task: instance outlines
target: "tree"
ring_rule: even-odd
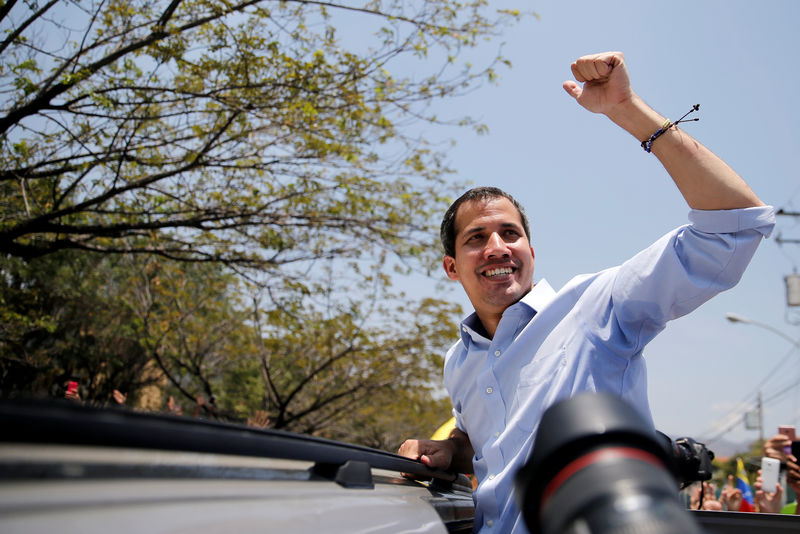
[[[147,253],[184,261],[213,261],[241,267],[258,267],[265,278],[292,276],[287,266],[319,258],[373,256],[380,247],[404,258],[415,258],[431,244],[430,214],[443,212],[446,168],[441,155],[409,129],[409,121],[441,122],[425,109],[432,101],[467,91],[482,79],[494,78],[499,56],[477,71],[459,57],[517,14],[507,11],[492,15],[486,1],[407,0],[371,1],[362,5],[306,0],[181,1],[113,0],[107,2],[51,0],[47,2],[8,0],[0,10],[7,37],[0,44],[0,165],[0,252],[26,260],[66,249],[112,253]],[[363,39],[341,38],[338,28],[350,24]],[[409,68],[405,57],[427,59]],[[427,75],[420,70],[435,63]],[[366,31],[376,31],[371,42]]]
[[[81,395],[85,401],[103,403],[109,400],[114,389],[135,393],[156,382],[158,377],[150,371],[150,357],[141,344],[133,324],[135,317],[123,298],[130,269],[122,257],[87,255],[73,251],[64,251],[26,262],[13,258],[0,259],[0,304],[0,396],[31,395],[63,396],[63,383],[72,378],[79,382]]]
[[[219,396],[225,387],[234,388],[241,395],[247,396],[247,382],[258,379],[258,369],[246,364],[255,350],[255,331],[249,323],[250,312],[241,299],[242,292],[241,281],[218,265],[202,263],[178,263],[155,258],[141,259],[132,256],[130,260],[135,266],[127,282],[125,295],[121,297],[136,316],[132,326],[143,349],[153,361],[158,373],[176,394],[193,403],[199,397]],[[232,420],[244,421],[251,412],[250,408],[236,410],[230,403],[223,403],[226,409],[216,415]]]
[[[461,310],[440,300],[426,299],[407,305],[397,305],[407,298],[389,295],[381,282],[375,279],[371,299],[348,286],[346,291],[336,284],[333,270],[325,280],[315,282],[311,294],[291,293],[274,308],[271,298],[243,300],[245,282],[217,264],[180,263],[135,255],[107,256],[64,251],[25,262],[15,258],[0,260],[2,313],[0,336],[0,396],[35,395],[61,397],[66,380],[77,379],[84,402],[109,404],[114,388],[127,393],[129,405],[160,411],[165,407],[167,395],[174,395],[189,416],[199,396],[218,398],[215,410],[204,405],[202,415],[242,423],[262,409],[274,427],[395,450],[403,436],[428,434],[447,417],[449,403],[437,391],[444,348],[452,341],[453,317]]]
[[[474,68],[466,53],[519,14],[493,11],[485,0],[374,0],[361,5],[310,0],[74,0],[9,0],[0,7],[0,96],[0,270],[4,277],[1,348],[4,395],[16,386],[4,377],[40,376],[20,384],[20,390],[36,388],[79,369],[93,389],[86,394],[100,401],[115,379],[135,390],[165,378],[171,391],[190,400],[200,393],[218,396],[221,416],[241,421],[255,409],[268,409],[273,426],[331,436],[355,435],[364,442],[387,445],[394,439],[381,404],[393,400],[429,417],[433,383],[438,381],[441,349],[450,337],[451,310],[442,302],[428,299],[406,310],[403,296],[389,294],[391,269],[431,265],[436,221],[453,189],[442,152],[420,133],[429,125],[458,124],[484,129],[468,117],[447,122],[430,111],[430,104],[494,79],[499,55]]]
[[[401,430],[401,424],[389,429],[386,425],[389,419],[401,411],[420,412],[431,409],[430,398],[441,376],[443,350],[452,342],[454,329],[452,320],[458,308],[438,300],[424,299],[408,310],[382,305],[380,298],[369,311],[363,304],[351,303],[348,309],[334,308],[321,312],[298,307],[286,314],[285,309],[272,312],[283,316],[282,322],[273,318],[267,322],[271,331],[265,336],[259,355],[261,371],[266,388],[266,405],[275,427],[339,438],[360,436],[364,441],[372,440],[374,445],[385,445],[385,430]],[[437,410],[421,418],[434,425],[427,431],[432,432],[450,410]],[[377,436],[361,429],[371,425]],[[382,419],[384,430],[374,427]]]
[[[166,316],[154,312],[144,324],[152,325],[145,337],[151,341],[151,351],[176,393],[192,402],[198,393],[218,399],[214,417],[243,421],[261,409],[269,415],[271,427],[356,442],[382,448],[397,449],[399,436],[432,432],[450,412],[440,395],[435,394],[442,367],[442,351],[452,340],[454,314],[461,312],[457,307],[436,299],[424,299],[407,309],[400,307],[381,290],[370,300],[350,300],[334,295],[334,284],[318,283],[313,294],[282,301],[278,307],[262,309],[258,298],[249,306],[250,320],[243,321],[241,307],[231,306],[222,291],[208,290],[208,283],[191,287],[206,280],[206,276],[178,284],[162,275],[157,291],[174,295],[174,288],[180,287],[182,303],[165,309]]]

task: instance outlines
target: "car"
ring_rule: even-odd
[[[238,534],[279,532],[324,534],[380,532],[418,534],[471,533],[474,514],[471,483],[465,476],[431,470],[420,463],[385,451],[294,433],[164,414],[153,414],[118,408],[84,406],[74,402],[2,400],[0,410],[0,532],[42,534],[147,533]],[[706,534],[797,533],[799,518],[793,516],[688,510]],[[403,472],[427,479],[421,482],[404,476]]]
[[[128,409],[91,407],[69,402],[2,401],[0,411],[0,532],[10,533],[167,533],[260,533],[271,532],[356,534],[371,532],[424,533],[471,532],[474,513],[471,484],[465,476],[430,470],[421,463],[387,452],[306,435],[172,415],[143,413]],[[426,482],[403,477],[403,473],[428,478]]]

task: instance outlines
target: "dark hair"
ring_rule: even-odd
[[[475,201],[484,201],[496,198],[505,198],[509,200],[517,210],[520,216],[521,222],[527,238],[530,242],[530,228],[528,219],[522,207],[511,195],[500,189],[495,187],[477,187],[467,191],[451,204],[444,216],[441,224],[440,233],[440,238],[444,248],[445,255],[455,257],[455,239],[456,235],[455,220],[459,207],[466,202]]]

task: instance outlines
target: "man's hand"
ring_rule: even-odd
[[[612,114],[615,108],[630,101],[634,95],[631,89],[630,82],[623,54],[619,52],[605,52],[603,53],[584,56],[572,63],[571,67],[573,75],[577,81],[569,80],[563,83],[564,90],[576,99],[579,104],[588,110],[595,113]],[[578,83],[584,83],[583,88]]]
[[[399,455],[419,461],[431,469],[444,471],[449,469],[452,463],[456,450],[455,442],[451,440],[419,440],[411,439],[405,441],[400,447],[398,451]]]
[[[398,454],[419,461],[431,469],[468,474],[473,472],[472,460],[474,453],[471,443],[467,434],[457,428],[451,431],[449,439],[443,440],[407,440],[399,447]],[[412,475],[404,475],[413,478],[419,478]]]

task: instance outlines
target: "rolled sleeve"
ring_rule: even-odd
[[[691,210],[689,214],[689,220],[693,227],[700,232],[717,234],[734,233],[751,229],[757,231],[764,237],[770,236],[775,223],[775,209],[771,206],[762,206],[735,210]]]

